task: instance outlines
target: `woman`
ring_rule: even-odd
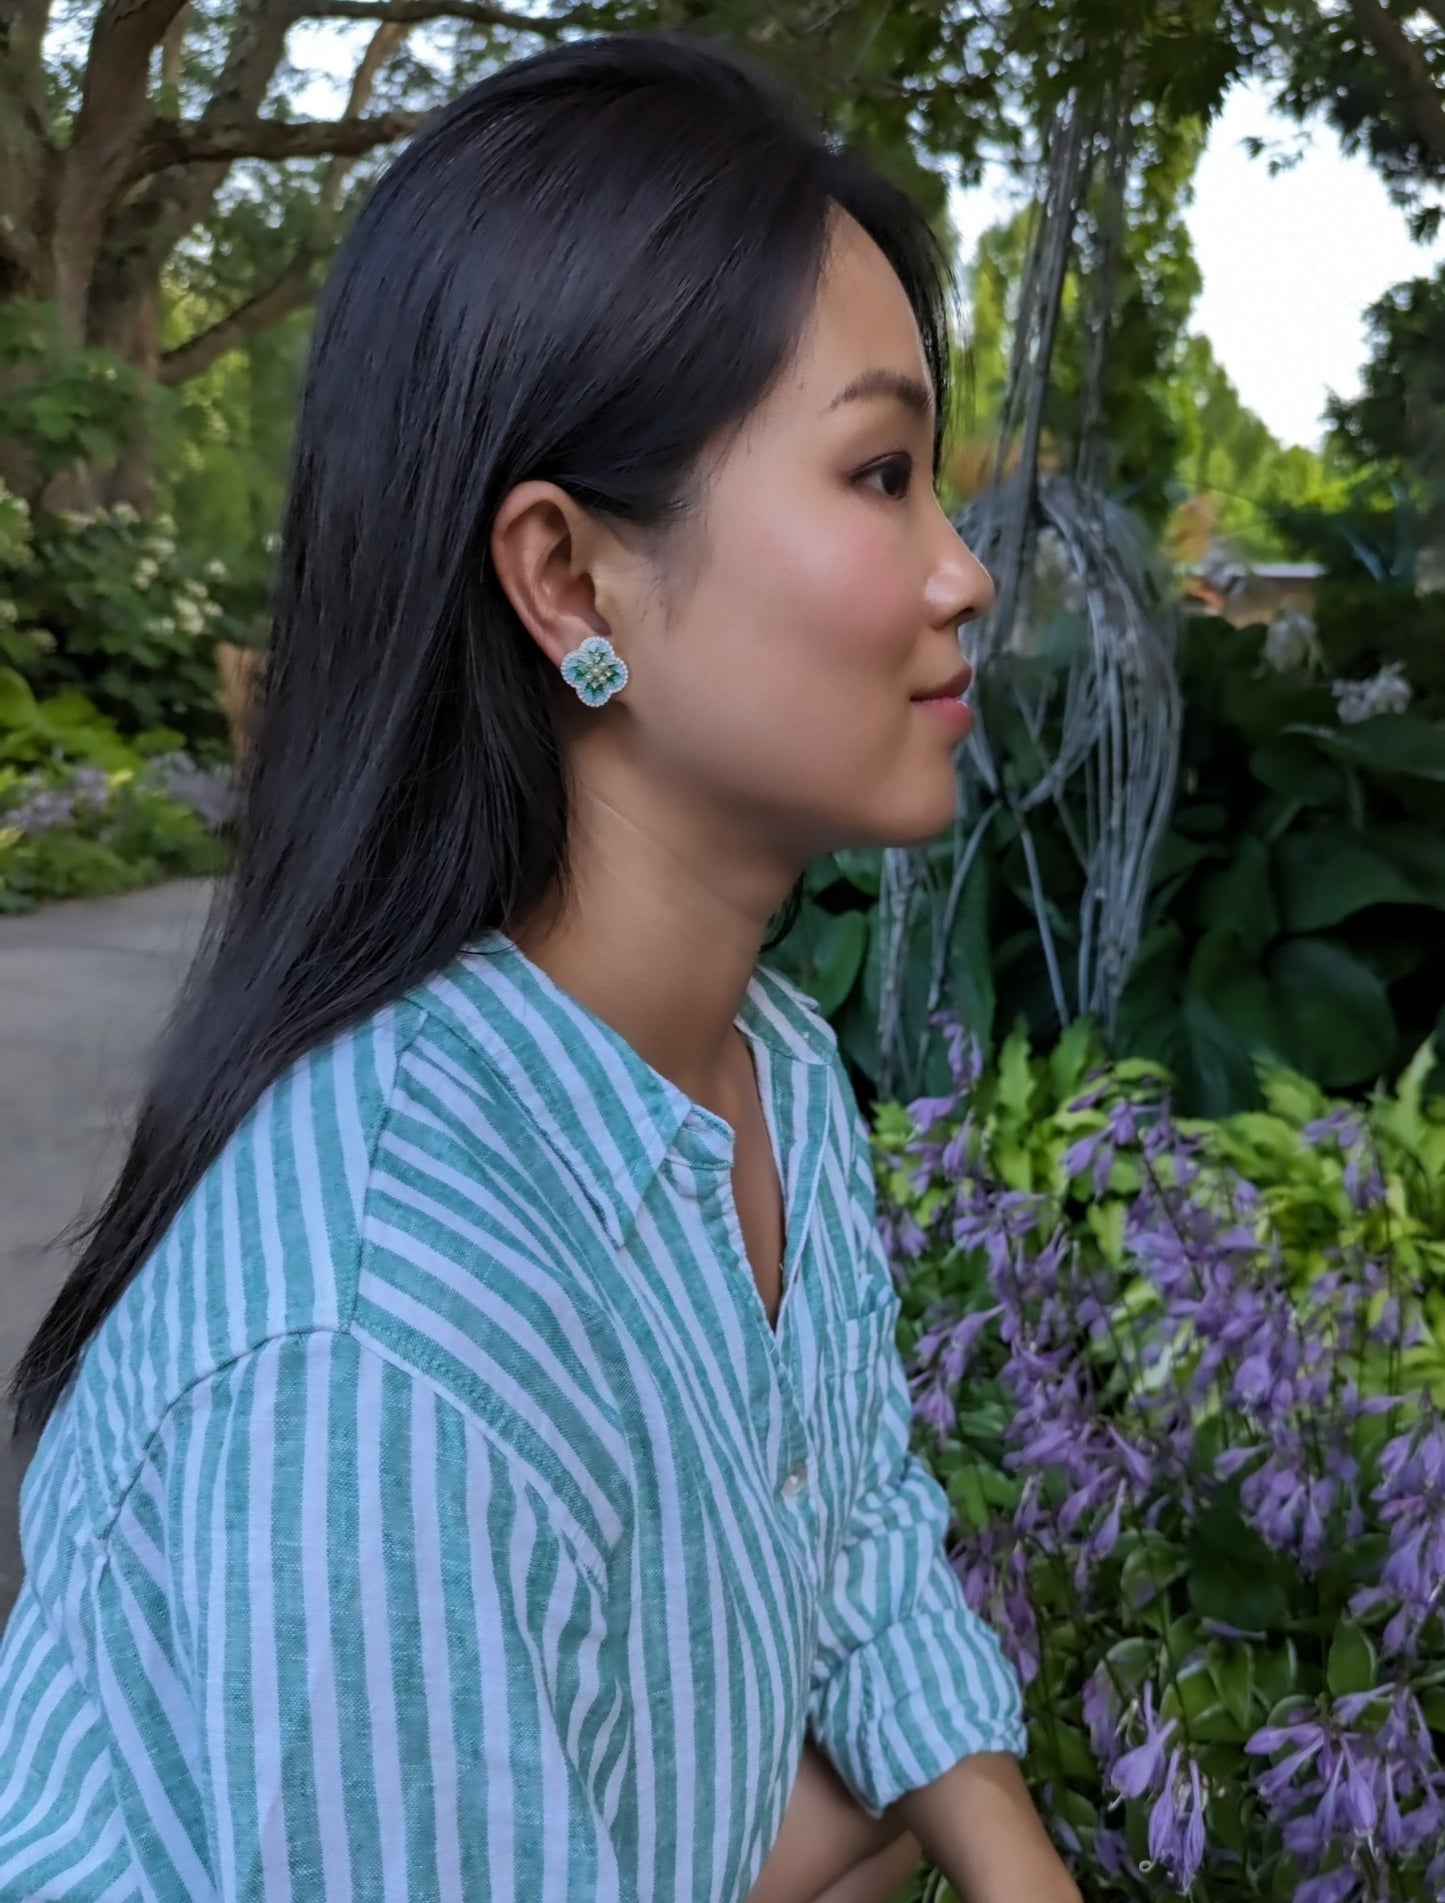
[[[834,846],[923,841],[950,819],[966,675],[956,631],[992,594],[931,492],[947,372],[940,266],[924,225],[894,190],[811,133],[768,85],[701,45],[618,38],[560,48],[487,79],[432,123],[381,181],[341,251],[318,316],[282,539],[275,637],[237,875],[157,1068],[118,1187],[17,1377],[22,1413],[47,1424],[24,1494],[27,1583],[0,1656],[0,1898],[729,1900],[886,1899],[927,1850],[975,1903],[1046,1903],[1075,1894],[1024,1793],[1018,1687],[940,1556],[944,1498],[907,1451],[908,1401],[892,1337],[897,1304],[874,1231],[868,1151],[831,1032],[799,992],[754,966],[770,922],[809,860]]]

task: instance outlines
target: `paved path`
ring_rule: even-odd
[[[151,1043],[161,1024],[203,924],[210,895],[207,883],[187,880],[109,899],[50,906],[23,918],[0,917],[0,1379],[7,1380],[16,1359],[65,1277],[69,1258],[57,1239],[78,1216],[95,1209],[118,1162],[126,1115]],[[0,1624],[7,1615],[21,1576],[15,1529],[15,1494],[29,1449],[13,1445],[7,1418],[0,1419]]]

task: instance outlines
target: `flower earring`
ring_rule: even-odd
[[[628,683],[629,670],[607,637],[592,634],[566,656],[561,665],[561,675],[588,708],[599,708]]]

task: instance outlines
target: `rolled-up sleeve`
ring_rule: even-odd
[[[214,1896],[228,1903],[340,1903],[424,1897],[440,1903],[566,1903],[631,1895],[636,1875],[620,1868],[610,1823],[629,1745],[622,1690],[602,1667],[606,1620],[602,1587],[569,1539],[555,1500],[543,1497],[502,1438],[345,1333],[323,1332],[269,1341],[192,1391],[169,1418],[130,1517],[115,1528],[101,1639],[116,1736],[167,1737],[171,1749],[116,1766],[126,1826],[143,1869],[173,1875],[158,1893]],[[136,1697],[165,1708],[134,1711]]]
[[[810,1721],[815,1737],[866,1811],[877,1816],[902,1794],[930,1782],[972,1753],[997,1750],[1023,1756],[1026,1739],[1019,1682],[991,1629],[970,1609],[942,1549],[950,1512],[944,1490],[910,1448],[911,1406],[902,1361],[891,1341],[873,1376],[883,1384],[878,1426],[845,1539],[824,1593],[810,1693]],[[876,1193],[862,1122],[854,1132],[853,1175],[857,1239],[870,1278],[880,1277],[891,1291],[891,1275],[876,1224]]]

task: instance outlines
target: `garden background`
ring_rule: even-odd
[[[1423,269],[1373,302],[1358,392],[1333,399],[1317,446],[1282,444],[1246,406],[1193,318],[1202,286],[1185,219],[1211,123],[1245,84],[1368,162],[1422,246],[1437,236],[1445,171],[1445,4],[1440,0],[912,0],[689,0],[508,9],[478,0],[0,0],[0,915],[226,868],[249,703],[264,668],[269,577],[310,309],[338,235],[387,155],[463,84],[547,41],[594,30],[684,28],[738,41],[918,194],[958,250],[965,317],[943,496],[1000,581],[1000,604],[977,636],[979,732],[960,756],[958,822],[926,851],[836,854],[812,869],[798,923],[771,955],[829,1014],[876,1135],[881,1222],[899,1286],[920,1438],[955,1503],[954,1561],[1027,1679],[1035,1783],[1090,1897],[1352,1900],[1445,1895],[1445,1026],[1445,268]],[[959,186],[1008,177],[1018,207],[965,246],[950,224]]]

